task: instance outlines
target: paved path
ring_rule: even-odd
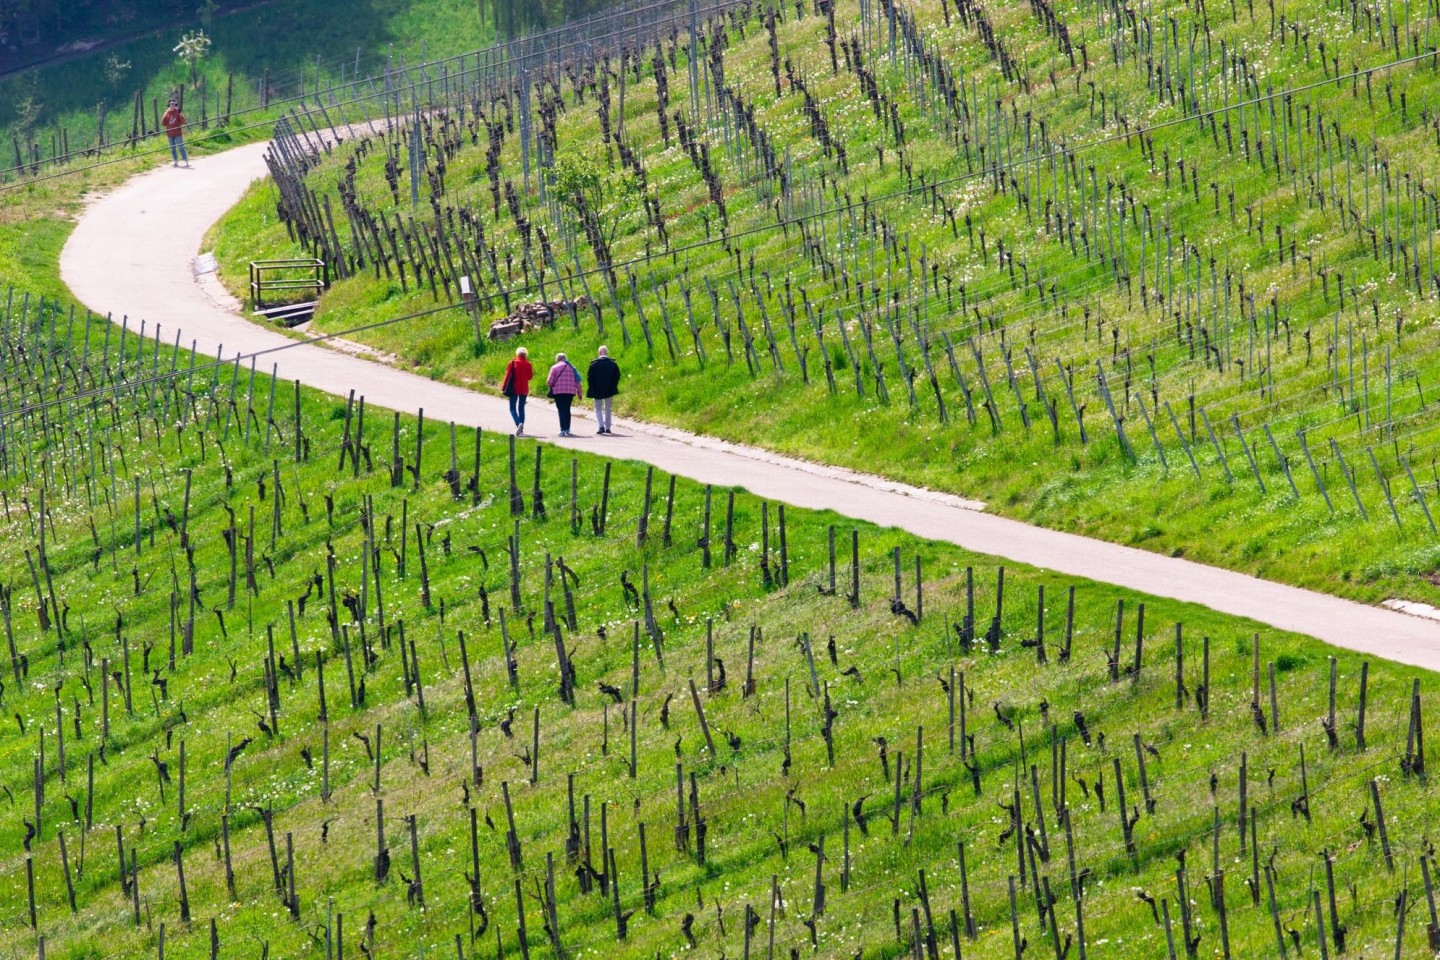
[[[618,421],[615,437],[594,437],[588,421],[580,420],[576,438],[546,437],[555,421],[547,403],[532,401],[531,429],[557,446],[648,462],[668,472],[703,482],[741,486],[759,496],[805,508],[825,509],[1018,562],[1195,603],[1403,663],[1440,671],[1440,623],[1140,550],[1037,527],[985,513],[981,505],[943,494],[660,427]],[[78,299],[93,310],[148,321],[147,331],[173,343],[176,329],[203,354],[260,353],[259,370],[278,363],[278,374],[342,396],[354,387],[372,405],[408,411],[423,407],[426,418],[503,432],[511,429],[504,399],[453,387],[333,349],[305,344],[246,320],[212,275],[196,280],[192,265],[205,232],[264,171],[262,144],[199,159],[191,170],[164,167],[139,176],[89,207],[61,254],[61,276]]]

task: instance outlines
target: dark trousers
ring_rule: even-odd
[[[571,407],[574,396],[569,394],[558,394],[553,398],[558,412],[560,431],[569,432],[571,423]]]

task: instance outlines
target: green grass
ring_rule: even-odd
[[[276,99],[314,91],[318,78],[322,87],[355,80],[357,64],[362,78],[382,74],[388,64],[442,58],[478,49],[492,42],[492,26],[480,22],[476,5],[465,0],[428,0],[400,5],[368,0],[347,5],[345,16],[335,16],[334,5],[312,0],[280,0],[217,17],[207,32],[214,43],[194,82],[172,51],[180,36],[197,28],[195,23],[178,23],[106,50],[52,66],[35,68],[0,82],[0,129],[8,144],[28,99],[40,108],[22,137],[41,143],[43,156],[50,157],[50,132],[65,128],[72,150],[92,145],[96,137],[98,104],[106,104],[108,141],[123,141],[130,134],[133,97],[142,91],[149,126],[152,99],[163,103],[179,87],[186,86],[187,116],[198,124],[203,110],[196,100],[205,96],[209,118],[220,116],[229,78],[233,76],[232,111],[251,110],[259,105],[258,86],[267,69]],[[106,74],[106,61],[112,57],[130,65],[116,83]]]
[[[321,57],[323,82],[338,83],[342,65],[347,80],[353,80],[358,49],[362,75],[383,71],[388,58],[397,63],[449,56],[484,45],[490,34],[475,19],[475,8],[454,0],[432,0],[395,9],[389,4],[351,5],[346,17],[334,17],[330,6],[305,0],[284,0],[221,17],[213,23],[213,55],[201,65],[211,118],[216,116],[215,96],[231,72],[236,76],[234,111],[257,107],[256,84],[269,66],[276,97],[293,95],[302,80],[313,90],[316,56]],[[107,136],[111,142],[129,135],[131,97],[142,89],[149,113],[151,99],[165,100],[178,84],[189,84],[189,77],[170,51],[182,28],[176,26],[175,35],[156,33],[114,49],[115,55],[132,65],[122,86],[111,86],[103,75],[109,50],[0,82],[0,126],[8,140],[16,105],[30,94],[44,107],[35,134],[49,157],[50,131],[65,128],[74,150],[94,141],[97,102],[107,103]],[[58,171],[46,167],[42,178],[6,184],[0,190],[0,277],[20,288],[57,299],[68,295],[58,271],[59,253],[88,195],[115,187],[148,166],[166,150],[151,139],[131,150],[110,151],[101,164],[86,158]],[[269,136],[271,117],[263,114],[191,131],[189,150],[200,155]],[[198,124],[202,109],[192,102],[200,87],[190,87],[189,117]]]
[[[353,956],[372,913],[371,955],[519,953],[501,785],[509,783],[524,858],[523,887],[532,956],[549,956],[532,882],[554,854],[560,937],[570,955],[601,950],[636,957],[681,951],[687,913],[701,951],[739,956],[747,903],[761,915],[756,951],[766,936],[772,875],[785,909],[776,917],[776,950],[807,952],[815,857],[806,851],[825,836],[827,907],[816,936],[826,955],[903,956],[924,868],[943,943],[948,911],[960,907],[957,841],[964,844],[978,937],[965,956],[1012,956],[1006,878],[1017,873],[1014,841],[996,843],[1019,791],[1025,824],[1039,830],[1028,774],[1034,764],[1052,857],[1041,863],[1063,933],[1075,933],[1051,747],[1064,741],[1077,870],[1089,870],[1083,914],[1090,957],[1154,957],[1164,938],[1134,887],[1171,901],[1176,854],[1186,851],[1203,956],[1216,955],[1217,919],[1201,889],[1210,870],[1212,816],[1220,821],[1229,933],[1234,956],[1263,956],[1275,949],[1265,907],[1251,906],[1243,881],[1250,874],[1236,828],[1243,751],[1264,865],[1272,855],[1280,915],[1314,949],[1306,912],[1322,849],[1334,855],[1341,921],[1355,956],[1392,952],[1396,893],[1411,904],[1403,956],[1421,956],[1424,912],[1416,862],[1435,802],[1429,779],[1401,775],[1411,682],[1424,673],[1370,664],[1365,749],[1355,738],[1360,657],[1206,610],[1012,565],[1005,569],[999,648],[962,650],[957,631],[971,574],[980,635],[998,605],[995,561],[891,531],[802,510],[785,511],[787,583],[764,585],[762,518],[768,512],[768,570],[780,570],[779,514],[740,491],[734,503],[736,558],[726,562],[722,521],[728,491],[713,490],[712,565],[699,545],[706,490],[655,476],[645,542],[637,544],[647,470],[520,440],[514,445],[525,514],[512,518],[508,490],[509,437],[481,438],[476,500],[450,498],[448,425],[426,422],[419,478],[391,486],[392,429],[412,464],[418,423],[368,410],[362,429],[344,402],[299,391],[303,458],[295,459],[294,388],[204,367],[172,389],[143,382],[154,354],[139,359],[103,322],[8,325],[4,390],[55,404],[8,420],[0,564],[10,572],[6,611],[29,674],[16,684],[0,654],[6,709],[20,720],[0,730],[0,784],[16,799],[12,825],[0,835],[1,944],[30,954],[21,817],[33,817],[32,766],[44,736],[43,830],[30,848],[47,956],[206,956],[215,919],[223,952],[318,953],[329,911],[340,914]],[[617,944],[608,902],[581,890],[565,857],[569,774],[590,799],[592,852],[605,805],[629,939]],[[561,626],[576,667],[576,707],[558,700],[554,642],[543,631],[546,555],[574,569],[575,629]],[[470,869],[466,780],[473,778],[459,634],[470,655],[483,778],[467,792],[479,819],[480,881],[491,931],[472,948],[464,871]],[[707,862],[673,848],[675,763],[694,776],[707,827]],[[1115,804],[1114,759],[1125,771],[1126,802],[1145,810],[1132,738],[1138,734],[1159,756],[1144,755],[1155,804],[1135,825],[1135,857],[1126,856]],[[947,700],[938,679],[957,669],[973,699],[964,702],[982,794],[950,748]],[[923,726],[920,815],[907,813],[916,770],[909,765],[896,837],[886,817],[894,786],[881,769],[875,737],[910,765]],[[279,864],[293,843],[300,916],[291,921],[272,886],[261,807],[273,808]],[[382,801],[392,868],[386,884],[373,882],[375,768],[357,734],[380,736]],[[601,680],[629,691],[632,655],[639,657],[636,778],[619,707],[609,707],[607,742]],[[688,679],[705,680],[707,631],[729,684],[705,699],[712,757],[689,700]],[[835,763],[828,762],[809,665],[795,638],[806,634],[835,711]],[[923,619],[915,626],[891,612],[893,549],[904,567],[903,597],[915,608],[913,562],[924,563]],[[142,925],[119,890],[114,837],[138,853]],[[1357,814],[1378,777],[1396,873]],[[658,654],[621,584],[648,577],[662,642]],[[1251,664],[1274,665],[1278,726],[1262,679],[1266,733],[1250,718]],[[405,817],[416,816],[426,910],[408,906],[400,875],[413,876]],[[851,824],[850,890],[841,892],[843,809],[867,794],[868,837]],[[1333,656],[1339,676],[1338,749],[1328,749],[1318,721]],[[640,909],[639,827],[658,878],[656,916]],[[1032,890],[1018,890],[1020,933],[1046,955]],[[1143,635],[1142,668],[1107,678],[1121,600],[1121,667]],[[856,607],[846,601],[849,530],[860,533],[861,588]],[[265,666],[273,626],[279,735],[267,726]],[[521,606],[510,608],[506,539],[519,532]],[[76,883],[77,914],[67,909],[57,834],[63,830]],[[217,844],[227,812],[237,896],[229,897]],[[405,684],[401,637],[414,646],[426,708]],[[827,533],[839,528],[839,591],[827,597]],[[192,922],[182,924],[172,849],[182,850]],[[476,461],[474,434],[455,439],[463,488]],[[500,610],[516,645],[517,686],[502,660]],[[48,576],[30,585],[24,553],[38,558],[43,521]],[[529,784],[532,711],[540,710],[539,781]],[[65,630],[40,629],[50,578]],[[1183,622],[1185,695],[1177,708],[1175,626]],[[189,614],[191,556],[198,592],[191,654],[182,649]],[[1047,664],[1023,644],[1035,637],[1043,587]],[[1069,661],[1061,662],[1068,588],[1076,589]],[[1202,647],[1209,647],[1209,720],[1201,721]],[[320,723],[316,657],[324,660],[328,726]],[[229,745],[253,739],[231,766],[228,800],[224,759]],[[531,480],[538,462],[546,517],[536,517]],[[743,696],[752,627],[756,692]],[[364,705],[351,707],[346,642]],[[329,799],[321,798],[324,740],[330,737]],[[560,574],[550,592],[558,617],[568,610]],[[339,465],[348,435],[369,452]],[[1311,820],[1293,815],[1290,801],[1308,792]],[[597,536],[590,520],[604,499],[608,527]],[[128,645],[133,712],[125,708],[124,664]],[[186,755],[184,817],[174,780]],[[890,923],[896,900],[907,927],[898,940]],[[347,612],[346,597],[365,596],[365,617]],[[100,388],[100,399],[70,400],[78,387]],[[330,564],[339,619],[329,626]],[[254,549],[254,589],[247,589],[247,542]],[[109,740],[101,739],[102,707],[109,694]]]
[[[1308,24],[1307,47],[1271,34],[1268,11],[1212,10],[1205,26],[1187,4],[1156,6],[1147,17],[1171,17],[1196,46],[1137,52],[1129,32],[1117,57],[1108,20],[1085,2],[1054,5],[1091,60],[1082,74],[1025,6],[988,10],[1008,49],[1033,78],[1029,91],[1003,77],[973,31],[931,0],[904,5],[946,67],[982,91],[964,125],[946,118],[932,83],[917,96],[914,69],[888,50],[888,26],[878,4],[862,30],[858,4],[837,4],[839,36],[875,34],[861,49],[907,128],[903,171],[889,124],[877,123],[852,70],[831,72],[822,16],[790,17],[776,27],[781,56],[808,85],[849,157],[848,171],[825,153],[784,70],[775,97],[766,31],[758,17],[729,32],[724,81],[742,94],[798,184],[787,202],[713,109],[691,107],[684,35],[669,79],[670,103],[709,145],[731,215],[728,253],[705,184],[678,142],[662,140],[651,68],[625,94],[625,129],[667,228],[669,250],[634,199],[617,211],[618,291],[613,299],[569,210],[541,200],[533,170],[522,213],[547,231],[561,275],[546,271],[547,294],[580,295],[576,263],[604,311],[603,336],[590,311],[526,342],[541,357],[562,349],[584,357],[605,341],[626,369],[622,413],[972,496],[1011,516],[1370,601],[1395,595],[1436,602],[1434,540],[1405,468],[1412,470],[1432,512],[1438,504],[1434,287],[1406,288],[1402,260],[1428,259],[1433,242],[1422,218],[1412,225],[1407,183],[1435,182],[1433,95],[1437,76],[1428,64],[1375,70],[1370,81],[1336,82],[1316,51],[1322,37],[1343,71],[1386,64],[1398,55],[1354,10],[1314,2],[1289,12],[1287,22]],[[464,130],[436,203],[479,220],[498,258],[498,276],[479,270],[488,318],[502,314],[501,287],[522,301],[540,294],[505,202],[495,216],[483,152]],[[476,353],[463,311],[376,327],[356,337],[436,376],[488,388],[498,384],[508,348]],[[330,333],[392,319],[434,303],[429,284],[407,284],[369,261],[325,297],[316,326]],[[274,218],[270,189],[259,185],[213,234],[225,279],[236,290],[250,256],[293,250]],[[1259,111],[1266,166],[1240,149],[1240,128],[1254,146],[1256,106],[1233,109],[1205,127],[1146,84],[1145,55],[1191,74],[1204,110],[1292,87],[1304,91]],[[580,103],[567,80],[556,120],[557,153],[620,166],[618,151],[602,143],[595,88]],[[382,172],[384,149],[371,149],[358,165],[354,189],[362,205],[401,224],[432,219],[428,206],[411,211],[403,161],[396,206]],[[1084,245],[1045,220],[1047,189],[1074,180],[1047,159],[1057,137],[1073,147],[1087,193],[1058,194]],[[1221,40],[1263,70],[1263,88],[1241,88],[1217,68]],[[831,263],[804,256],[799,228],[776,229],[775,202],[815,215],[809,231]],[[307,178],[313,189],[333,194],[353,151],[340,150]],[[1101,364],[1135,456],[1123,452],[1094,378]],[[978,147],[1016,159],[1001,190],[984,177]],[[524,187],[517,134],[506,132],[499,178]],[[1378,151],[1368,164],[1343,162],[1332,144],[1336,131]],[[1089,442],[1083,446],[1056,360],[1071,368]],[[787,282],[796,308],[795,342],[809,355],[807,384],[784,320]],[[861,326],[870,325],[890,398],[881,402]],[[1315,111],[1324,114],[1329,155],[1315,183]],[[869,210],[892,233],[888,248],[855,228]],[[1196,480],[1163,405],[1173,408],[1202,473]],[[1104,243],[1124,257],[1128,288],[1092,248]],[[919,343],[926,343],[950,422],[942,423]],[[742,316],[756,340],[756,369],[748,371],[738,324]],[[1327,507],[1296,436],[1302,428],[1331,502]],[[1424,47],[1430,22],[1413,18],[1396,29]],[[839,339],[842,320],[855,347],[864,397]],[[356,256],[338,194],[332,197],[346,254]],[[688,289],[706,362],[695,349],[682,290]],[[1266,489],[1253,476],[1231,418],[1237,417]],[[1263,429],[1269,427],[1289,464],[1297,498]],[[940,334],[949,334],[966,387],[953,375]],[[912,403],[896,364],[901,357],[917,375]],[[994,393],[995,428],[983,406],[982,370]],[[1119,186],[1135,199],[1120,237]],[[801,302],[804,293],[824,324],[823,344]],[[1208,415],[1227,463],[1210,442],[1200,411]],[[770,318],[778,363],[769,356],[763,317]],[[1168,466],[1156,452],[1144,419],[1152,419]],[[611,126],[618,125],[617,80],[611,79]],[[676,359],[665,341],[664,316],[674,325]],[[834,362],[835,393],[826,385],[823,357]],[[1274,224],[1280,224],[1285,258],[1276,262]],[[1277,178],[1270,149],[1290,154]],[[935,271],[925,292],[920,250]],[[716,285],[720,316],[714,316],[706,282]],[[1004,105],[1004,136],[988,103]],[[1053,429],[1038,390],[1057,407]],[[1348,492],[1345,470],[1353,471],[1360,504]],[[734,357],[727,357],[720,326],[730,330]],[[654,345],[645,343],[637,295]],[[1436,216],[1428,194],[1418,218]],[[997,240],[1015,259],[1001,267]],[[434,123],[471,122],[470,111]],[[1089,192],[1092,163],[1101,204]],[[1342,310],[1335,273],[1346,277]]]

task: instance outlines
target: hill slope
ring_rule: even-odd
[[[1370,600],[1393,594],[1433,600],[1435,475],[1434,334],[1434,63],[1429,16],[1322,3],[1279,9],[1172,4],[1135,10],[1084,2],[993,8],[971,2],[867,3],[674,9],[659,41],[561,52],[521,74],[502,65],[431,99],[419,123],[389,123],[327,153],[291,126],[279,130],[281,195],[260,186],[214,237],[234,284],[246,260],[302,247],[345,265],[318,323],[335,332],[456,297],[462,273],[478,287],[486,320],[533,298],[593,301],[528,339],[535,350],[586,352],[605,340],[630,371],[625,412],[975,496],[1019,517]],[[390,325],[355,336],[455,381],[498,383],[503,351],[477,354],[468,320]],[[336,229],[318,212],[328,197]]]
[[[175,351],[18,293],[4,314],[4,391],[27,405],[6,419],[3,451],[5,706],[16,722],[0,733],[0,781],[16,805],[0,836],[1,938],[12,951],[104,957],[341,951],[559,956],[601,949],[635,957],[695,948],[740,956],[745,949],[898,956],[964,940],[967,957],[1012,957],[1019,938],[1048,953],[1052,936],[1102,957],[1154,956],[1165,933],[1134,888],[1165,902],[1176,933],[1247,956],[1268,952],[1277,935],[1268,903],[1296,937],[1391,951],[1397,928],[1391,897],[1417,903],[1429,808],[1418,677],[1204,611],[991,562],[948,548],[581,456],[555,463],[555,449],[375,412]],[[1424,910],[1401,920],[1402,956],[1421,955]],[[1333,898],[1313,869],[1328,850]],[[1305,911],[1320,896],[1323,926]],[[1217,900],[1197,893],[1213,874]]]

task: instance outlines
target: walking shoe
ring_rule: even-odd
[[[524,436],[524,423],[517,424],[516,432],[516,436]]]

